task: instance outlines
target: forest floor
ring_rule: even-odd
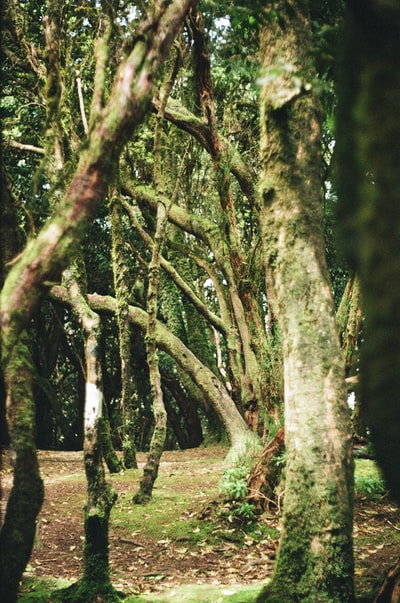
[[[137,491],[145,456],[138,454],[139,469],[107,476],[119,495],[110,519],[110,562],[114,586],[128,595],[148,595],[153,600],[162,593],[170,592],[169,600],[173,600],[173,590],[184,585],[212,585],[222,592],[236,592],[243,584],[259,590],[272,573],[279,535],[279,514],[265,515],[256,522],[237,524],[232,519],[230,506],[222,506],[222,512],[216,513],[210,502],[216,499],[224,467],[225,448],[212,446],[208,448],[164,453],[152,501],[146,506],[132,505],[132,497]],[[34,592],[39,582],[50,577],[72,581],[78,580],[82,571],[83,509],[86,493],[82,453],[39,451],[42,476],[45,483],[45,500],[39,517],[35,544],[21,589],[20,601],[45,599],[27,599],[28,593]],[[367,593],[381,581],[385,573],[400,557],[400,512],[385,495],[377,494],[374,487],[376,469],[371,461],[358,461],[363,477],[362,491],[356,493],[354,537],[356,565],[355,570],[357,601],[369,601]],[[2,486],[3,490],[3,512],[13,473],[5,460],[3,464]],[[198,597],[189,601],[217,600]]]

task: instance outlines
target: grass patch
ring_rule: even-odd
[[[170,603],[175,601],[181,603],[253,603],[262,588],[260,585],[242,586],[236,585],[228,586],[198,585],[182,585],[159,594],[145,595],[131,597],[127,597],[124,601],[128,603]]]
[[[181,603],[251,603],[253,602],[263,586],[259,585],[239,585],[225,586],[203,585],[183,585],[165,591],[162,593],[155,593],[144,595],[129,595],[120,600],[126,603],[170,603],[175,601]],[[33,578],[25,578],[22,584],[20,594],[18,598],[18,603],[51,603],[54,592],[71,584],[65,580]]]
[[[134,505],[132,499],[136,489],[132,487],[132,475],[130,479],[130,490],[120,494],[118,499],[112,510],[111,517],[112,529],[130,533],[134,536],[140,534],[154,540],[160,540],[185,541],[185,545],[194,547],[209,536],[215,526],[211,522],[200,520],[197,516],[197,511],[209,496],[217,493],[218,476],[207,475],[207,496],[200,488],[198,494],[194,494],[187,486],[188,475],[177,473],[159,475],[152,498],[147,505]],[[136,471],[134,471],[140,479],[141,472]]]
[[[362,498],[371,500],[377,502],[384,496],[387,491],[387,488],[385,482],[382,477],[380,470],[377,465],[373,460],[365,459],[355,459],[355,476],[354,478],[355,494]]]
[[[65,579],[48,577],[44,578],[31,576],[25,574],[21,583],[17,603],[44,603],[51,602],[52,595],[51,594],[54,590],[58,590],[70,586],[71,582]]]

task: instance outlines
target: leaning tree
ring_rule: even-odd
[[[15,602],[19,582],[30,554],[35,530],[35,520],[41,505],[43,488],[38,469],[32,418],[33,397],[31,385],[31,367],[26,330],[34,313],[54,282],[59,280],[62,270],[66,268],[82,236],[106,195],[109,181],[124,144],[148,111],[155,74],[190,6],[189,2],[162,3],[143,21],[132,48],[120,63],[108,99],[104,97],[104,79],[100,60],[96,81],[97,85],[86,146],[82,152],[71,181],[52,218],[29,243],[6,277],[0,299],[2,362],[7,392],[7,409],[11,444],[15,452],[14,482],[0,536],[0,568],[2,601]],[[86,390],[86,404],[87,412],[85,461],[89,483],[88,505],[86,510],[85,573],[76,591],[77,600],[94,600],[101,594],[113,599],[117,598],[110,583],[108,572],[108,518],[112,504],[112,496],[99,475],[102,471],[98,429],[101,412],[101,395],[96,376],[89,372]],[[101,556],[94,582],[90,559],[93,552]],[[93,326],[93,316],[85,308],[81,316],[89,331]],[[97,49],[100,54],[108,32],[101,31]],[[72,285],[72,296],[78,304],[79,291]],[[96,352],[88,338],[87,345],[88,356]],[[7,15],[11,17],[16,5],[10,2]],[[48,16],[51,31],[51,19],[56,17],[51,10]],[[56,6],[50,3],[50,8],[56,10]]]

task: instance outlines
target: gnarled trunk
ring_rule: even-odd
[[[65,279],[69,287],[71,303],[81,322],[85,335],[85,364],[86,374],[85,397],[84,438],[84,462],[87,481],[87,501],[84,511],[84,524],[85,538],[83,550],[84,567],[82,578],[74,585],[60,594],[63,601],[78,603],[84,602],[91,603],[100,599],[110,602],[120,600],[110,581],[108,546],[108,529],[110,512],[117,497],[116,491],[106,482],[103,461],[102,432],[104,427],[102,419],[104,400],[102,382],[101,357],[99,348],[100,336],[100,320],[98,315],[91,310],[80,289],[74,270],[65,271]]]
[[[21,337],[19,344],[14,348],[5,372],[7,391],[6,407],[11,446],[15,459],[13,484],[0,534],[0,598],[3,603],[15,603],[19,584],[32,550],[36,527],[36,519],[43,501],[44,491],[38,465],[35,442],[35,412],[32,388],[33,371],[26,332]]]
[[[272,17],[263,30],[261,40],[262,63],[264,68],[261,98],[261,156],[262,164],[260,217],[267,274],[274,292],[274,308],[282,339],[284,370],[286,472],[283,526],[276,566],[272,582],[258,598],[258,602],[295,601],[303,600],[336,603],[350,603],[354,599],[352,540],[352,456],[350,424],[344,379],[344,366],[335,319],[334,308],[325,260],[322,224],[320,139],[321,133],[318,102],[313,93],[312,84],[316,77],[311,61],[311,32],[307,1],[286,0],[280,4],[279,16]]]

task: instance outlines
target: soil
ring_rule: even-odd
[[[178,539],[164,538],[146,531],[147,508],[142,506],[143,528],[132,532],[128,522],[117,522],[119,512],[129,513],[128,505],[137,488],[140,470],[110,477],[119,497],[110,524],[110,563],[114,585],[126,593],[151,593],[182,584],[255,584],[265,580],[272,572],[278,541],[270,537],[257,540],[247,536],[239,542],[224,537],[212,544],[202,542],[196,549],[191,546],[191,537],[182,535]],[[83,537],[82,510],[85,500],[85,482],[81,452],[59,452],[39,451],[42,476],[45,483],[45,499],[37,524],[37,534],[27,573],[32,576],[51,576],[76,581],[82,573],[82,545]],[[354,535],[356,566],[356,587],[359,597],[380,583],[386,571],[400,558],[400,511],[384,497],[378,501],[358,497],[356,501]],[[210,493],[214,492],[223,470],[224,449],[210,448],[164,453],[160,469],[160,479],[179,474],[183,478],[173,481],[174,494],[179,487],[187,494],[190,488],[192,503],[192,509],[176,508],[182,522],[192,517],[211,500]],[[2,518],[12,479],[12,468],[5,461],[3,465],[2,484],[3,493]],[[263,518],[274,528],[279,528],[279,515]],[[145,455],[138,454],[139,468],[143,466]],[[161,494],[168,498],[168,488],[164,485]]]

